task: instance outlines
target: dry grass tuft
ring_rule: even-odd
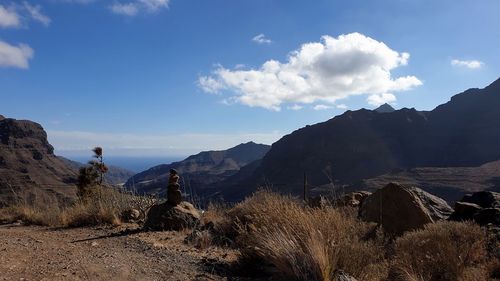
[[[484,231],[478,226],[471,223],[453,222],[438,222],[438,223],[426,225],[425,229],[411,232],[406,234],[395,241],[395,256],[393,262],[392,269],[394,276],[400,280],[425,280],[448,281],[490,280],[486,268],[487,257],[486,244],[486,237]]]
[[[342,270],[361,280],[379,280],[387,275],[387,266],[383,256],[384,250],[374,241],[362,240],[372,228],[367,224],[358,221],[333,208],[313,209],[305,206],[292,198],[265,191],[261,191],[234,207],[229,213],[237,222],[239,232],[238,243],[243,250],[242,254],[248,259],[256,257],[273,265],[284,275],[291,279],[308,280],[333,280],[337,270]]]
[[[5,223],[9,223],[19,221],[21,221],[25,224],[31,225],[52,226],[59,225],[61,221],[60,220],[61,209],[57,205],[39,206],[17,205],[0,209],[0,222]]]
[[[143,218],[148,208],[157,202],[157,198],[142,197],[124,193],[110,187],[97,187],[93,189],[92,197],[88,197],[83,200],[78,200],[69,206],[61,207],[55,199],[51,202],[41,201],[28,202],[27,200],[20,200],[16,205],[0,209],[0,221],[5,223],[18,221],[19,220],[26,224],[31,224],[47,226],[68,226],[72,227],[105,224],[120,225],[122,216],[126,210],[135,209],[139,210]]]

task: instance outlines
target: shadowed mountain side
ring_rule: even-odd
[[[419,111],[407,108],[381,113],[374,110],[366,110],[348,111],[325,122],[305,127],[285,136],[275,143],[252,174],[236,184],[223,187],[222,195],[227,199],[240,199],[258,186],[268,186],[285,192],[300,193],[303,185],[303,176],[306,172],[310,186],[320,186],[333,182],[339,185],[347,185],[389,173],[396,169],[406,169],[418,167],[474,167],[500,159],[500,127],[498,123],[500,119],[500,78],[484,89],[470,89],[451,98],[451,100],[431,111]]]
[[[64,202],[68,199],[75,198],[76,194],[75,182],[76,178],[76,172],[53,153],[54,149],[48,142],[46,133],[40,125],[31,121],[6,118],[2,116],[0,119],[0,206],[11,204],[16,197],[22,197],[23,200],[32,201],[36,198],[46,199],[56,197],[59,201]]]
[[[500,161],[495,161],[476,167],[450,167],[446,168],[432,167],[412,168],[412,169],[396,171],[370,179],[364,180],[356,187],[357,189],[372,190],[381,188],[389,182],[398,182],[405,185],[413,186],[417,186],[428,192],[443,198],[449,202],[453,202],[461,199],[464,194],[486,190],[500,192]]]
[[[125,185],[126,189],[134,190],[139,193],[156,193],[163,194],[166,189],[169,171],[171,169],[176,169],[181,176],[181,187],[188,193],[198,192],[217,182],[221,181],[237,173],[241,168],[250,163],[263,157],[271,146],[249,142],[234,147],[227,150],[202,152],[198,154],[190,156],[182,161],[156,166],[143,172],[137,174],[128,180]]]

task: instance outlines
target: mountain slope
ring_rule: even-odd
[[[125,185],[126,188],[137,191],[139,193],[164,193],[166,189],[169,172],[172,168],[177,170],[181,176],[181,184],[182,188],[187,188],[189,193],[197,192],[201,192],[210,185],[225,179],[237,173],[241,168],[254,161],[262,158],[270,148],[271,146],[249,142],[234,147],[227,150],[217,151],[206,151],[188,157],[185,160],[168,164],[159,165],[145,171],[137,174],[128,180]]]
[[[500,79],[483,89],[471,89],[455,96],[448,102],[429,112],[424,112],[406,108],[396,111],[386,110],[382,113],[364,109],[346,112],[325,122],[305,127],[285,136],[275,143],[251,176],[247,177],[235,185],[226,187],[225,194],[237,199],[261,185],[271,186],[277,189],[297,193],[302,188],[303,174],[307,173],[309,184],[313,186],[320,186],[333,181],[338,184],[351,184],[363,179],[367,179],[388,173],[395,169],[419,167],[445,167],[476,166],[500,159]]]
[[[76,179],[76,172],[67,165],[53,153],[54,149],[48,142],[46,133],[39,124],[25,120],[18,120],[7,118],[0,116],[0,206],[11,204],[16,196],[22,196],[24,200],[31,201],[38,199],[56,198],[62,202],[69,198],[74,198],[76,193],[76,189],[74,184]]]
[[[500,160],[481,165],[477,167],[420,167],[408,169],[401,169],[373,178],[364,180],[354,185],[353,188],[368,190],[375,190],[383,187],[389,182],[398,182],[406,185],[419,187],[450,202],[458,201],[466,193],[476,192],[486,190],[500,192]]]

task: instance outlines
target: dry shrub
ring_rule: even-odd
[[[200,231],[195,229],[188,234],[185,241],[190,244],[197,248],[202,249],[202,250],[210,248],[213,244],[213,238],[212,234],[210,230],[202,230]]]
[[[363,239],[371,228],[368,224],[362,223],[330,207],[317,209],[307,207],[292,198],[265,191],[260,191],[233,208],[228,214],[238,222],[239,232],[238,243],[242,249],[243,258],[255,256],[273,265],[284,275],[291,279],[308,280],[333,280],[337,270],[342,270],[361,280],[380,280],[386,276],[387,268],[383,255],[383,249],[373,241],[364,241]]]
[[[399,280],[417,280],[450,281],[489,280],[487,276],[487,272],[485,268],[487,256],[486,245],[486,237],[484,231],[478,226],[471,223],[455,222],[439,222],[437,223],[428,225],[422,230],[410,232],[399,238],[395,243],[395,256],[393,261],[392,270],[395,278],[399,278]]]
[[[93,189],[94,191],[91,197],[87,197],[82,200],[77,201],[74,205],[64,211],[62,215],[64,225],[73,227],[97,225],[102,224],[110,224],[117,225],[121,224],[121,217],[124,212],[134,207],[134,196],[122,193],[112,188],[107,187],[105,188],[98,187]]]
[[[0,222],[5,223],[10,223],[18,221],[22,221],[24,224],[33,225],[52,226],[56,226],[61,224],[61,220],[60,216],[61,210],[57,205],[53,206],[52,205],[42,206],[16,205],[0,209]]]
[[[126,210],[135,209],[139,210],[143,218],[147,209],[158,201],[152,197],[142,197],[130,194],[123,193],[110,187],[93,187],[92,196],[79,200],[68,206],[61,206],[56,199],[50,200],[50,198],[38,196],[31,200],[20,198],[16,204],[12,206],[0,209],[0,222],[5,223],[15,222],[19,220],[26,224],[30,224],[48,226],[88,226],[102,224],[110,224],[117,225],[121,223],[121,217]]]
[[[238,234],[234,218],[229,215],[230,209],[224,205],[220,204],[210,203],[206,211],[202,215],[200,222],[201,222],[201,227],[210,231],[214,243],[218,245],[225,246],[234,245],[234,240]]]

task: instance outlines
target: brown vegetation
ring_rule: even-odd
[[[487,252],[485,231],[473,223],[443,222],[428,225],[425,229],[407,233],[396,240],[386,239],[384,234],[372,224],[359,221],[352,209],[327,207],[321,208],[310,208],[294,198],[265,191],[260,191],[230,209],[215,205],[210,206],[202,219],[202,223],[210,225],[212,242],[222,238],[235,240],[235,246],[241,250],[241,261],[253,265],[269,264],[278,270],[279,274],[291,280],[336,280],[336,274],[342,271],[361,280],[394,280],[414,281],[432,280],[441,281],[462,280],[493,280],[499,269],[499,262],[492,252]]]
[[[291,280],[335,280],[338,272],[345,272],[358,280],[447,281],[497,280],[500,267],[498,256],[498,241],[487,237],[485,230],[474,224],[461,222],[441,222],[427,225],[425,229],[409,232],[394,240],[387,239],[376,225],[358,220],[354,209],[333,207],[311,208],[294,198],[265,191],[260,191],[230,209],[221,205],[211,205],[201,218],[201,224],[189,235],[191,244],[200,249],[207,249],[214,246],[232,247],[240,250],[240,268],[274,268],[279,275]],[[156,200],[122,193],[110,188],[100,188],[89,200],[76,202],[68,207],[62,208],[55,204],[19,205],[0,210],[0,221],[10,221],[21,220],[26,223],[56,226],[80,226],[100,224],[119,224],[123,211],[134,207],[143,214]]]
[[[443,222],[432,224],[428,224],[424,229],[408,233],[398,239],[395,243],[395,255],[393,261],[394,278],[399,278],[399,280],[437,280],[457,280],[461,281],[476,280],[489,280],[487,269],[487,264],[486,237],[484,231],[477,225],[470,223]]]
[[[123,193],[118,190],[111,187],[103,186],[95,186],[88,189],[93,191],[84,198],[81,198],[68,206],[61,207],[55,199],[35,202],[28,202],[20,198],[17,203],[9,207],[0,209],[0,222],[6,223],[9,222],[21,221],[25,224],[30,224],[48,226],[68,226],[72,227],[81,226],[87,226],[103,224],[110,224],[117,225],[121,223],[122,217],[125,212],[131,209],[137,209],[143,217],[148,208],[158,201],[157,198],[138,196],[131,194]]]

